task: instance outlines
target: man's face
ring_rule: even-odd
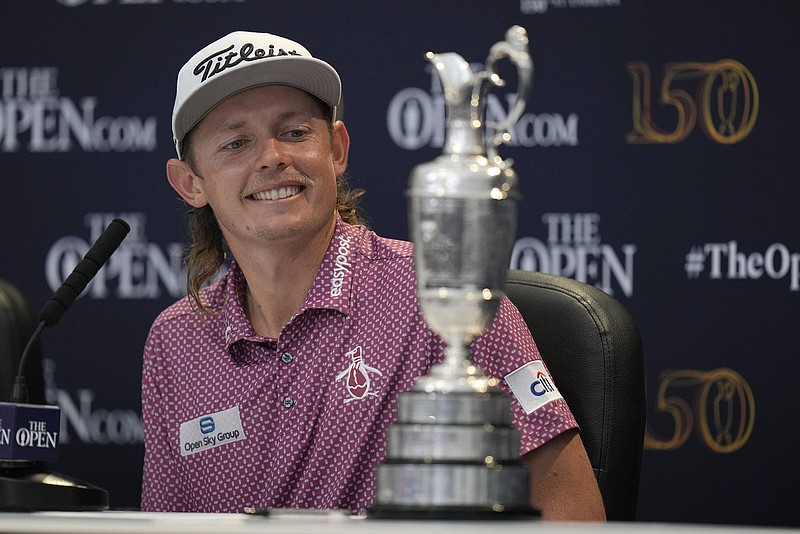
[[[193,168],[199,176],[193,180],[199,191],[197,204],[210,204],[229,244],[235,252],[238,245],[293,240],[302,242],[329,231],[335,216],[336,194],[336,178],[345,171],[348,146],[347,134],[342,123],[335,123],[332,134],[316,101],[304,91],[287,86],[270,85],[250,89],[232,96],[217,106],[195,127],[192,137]]]

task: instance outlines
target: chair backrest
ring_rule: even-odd
[[[507,278],[506,293],[522,314],[559,389],[581,427],[581,437],[596,475],[609,520],[630,521],[635,520],[645,423],[644,376],[642,346],[640,334],[630,315],[621,303],[596,287],[564,277],[535,272],[511,270]]]
[[[0,279],[0,402],[9,402],[21,355],[29,339],[36,327],[35,317],[30,309],[27,301],[20,291],[8,281]],[[45,398],[41,350],[37,341],[32,348],[28,358],[25,372],[28,394],[28,402],[34,404],[44,404]]]

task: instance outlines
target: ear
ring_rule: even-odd
[[[347,165],[349,152],[350,142],[349,134],[343,122],[341,121],[336,121],[333,126],[333,140],[332,155],[335,172],[336,177],[341,176],[345,172]]]
[[[205,197],[203,189],[199,186],[202,179],[192,171],[186,162],[173,158],[167,161],[166,168],[167,178],[170,184],[181,197],[190,205],[196,208],[200,208],[204,206],[208,203]]]

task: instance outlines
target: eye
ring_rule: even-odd
[[[245,143],[245,141],[241,139],[237,139],[225,145],[225,148],[235,150],[239,149],[243,147]]]
[[[300,128],[295,128],[293,129],[287,130],[284,136],[292,140],[298,140],[304,138],[307,134],[306,129]]]

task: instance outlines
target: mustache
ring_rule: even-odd
[[[288,170],[276,175],[266,176],[250,185],[248,194],[252,194],[270,187],[280,185],[296,185],[306,187],[314,185],[315,181],[303,172]]]

